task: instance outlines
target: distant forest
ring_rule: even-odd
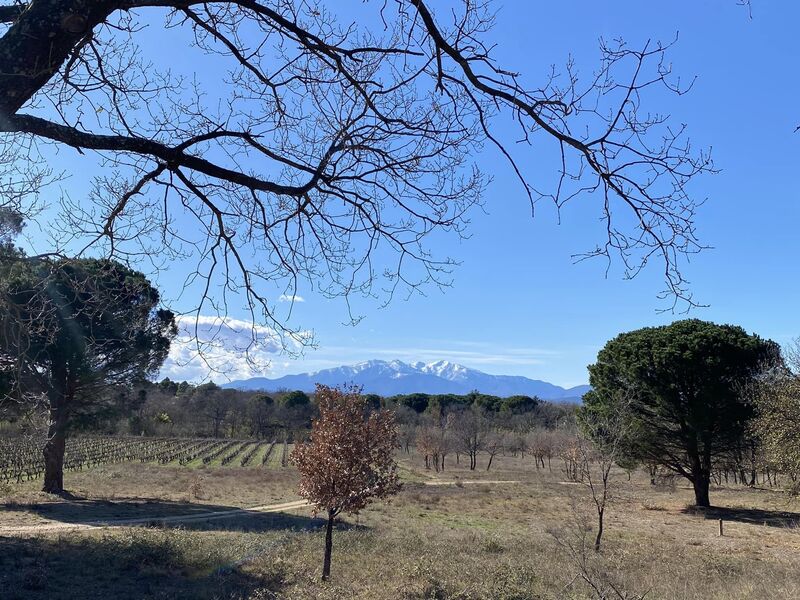
[[[71,426],[73,433],[114,434],[118,435],[272,439],[296,439],[305,437],[317,412],[313,394],[288,390],[271,393],[225,389],[213,383],[194,385],[165,378],[159,383],[144,382],[136,386],[108,389],[97,402],[87,403],[88,411],[76,414]],[[367,394],[368,406],[374,409],[389,408],[393,410],[401,427],[412,429],[423,423],[441,420],[468,411],[479,413],[497,428],[525,431],[537,428],[571,427],[577,405],[558,404],[527,396],[514,396],[506,398],[483,394],[476,391],[465,395],[416,393],[389,397]],[[7,415],[7,426],[22,431],[37,427],[37,423]]]

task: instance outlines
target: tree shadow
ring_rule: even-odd
[[[2,510],[34,514],[47,520],[43,527],[54,522],[95,527],[130,527],[135,526],[168,527],[204,531],[237,531],[260,532],[282,530],[317,529],[325,523],[323,519],[277,512],[262,512],[229,506],[160,500],[125,499],[110,501],[74,498],[76,499],[30,504],[7,504]]]
[[[704,508],[691,506],[682,510],[686,514],[702,516],[706,519],[729,521],[774,527],[800,527],[800,513],[796,512],[747,508],[711,507]]]
[[[133,535],[116,538],[109,535],[100,537],[0,538],[0,597],[6,600],[70,600],[77,598],[88,600],[102,599],[127,600],[140,599],[163,600],[204,600],[248,597],[255,589],[279,593],[284,579],[279,575],[265,578],[244,573],[238,565],[220,569],[212,552],[199,552],[195,545],[161,532],[142,531]]]

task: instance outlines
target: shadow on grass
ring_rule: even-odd
[[[110,501],[81,499],[76,499],[30,504],[8,504],[1,507],[5,511],[15,511],[35,514],[51,522],[96,526],[117,526],[121,527],[142,526],[152,526],[207,531],[238,531],[261,532],[294,529],[316,529],[325,522],[321,519],[278,512],[268,513],[244,510],[236,507],[198,503],[132,499]]]
[[[682,511],[686,514],[701,516],[707,519],[729,521],[760,525],[765,525],[773,527],[800,527],[800,513],[787,511],[768,510],[752,508],[737,508],[715,507],[704,508],[694,507],[687,507]]]
[[[33,600],[112,599],[117,600],[150,599],[204,600],[248,597],[256,589],[278,592],[283,584],[279,575],[268,581],[243,572],[237,565],[224,569],[227,558],[215,549],[213,540],[200,544],[184,535],[180,537],[164,531],[130,530],[126,534],[106,535],[101,537],[17,538],[0,538],[0,596],[5,600]]]

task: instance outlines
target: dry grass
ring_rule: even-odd
[[[65,473],[65,485],[73,495],[97,500],[144,499],[178,502],[187,501],[212,504],[221,503],[238,507],[282,501],[288,497],[296,497],[297,474],[291,469],[229,466],[225,467],[199,466],[194,468],[175,465],[162,466],[152,463],[124,463],[96,467],[88,471]],[[51,498],[39,492],[41,481],[35,480],[15,486],[11,485],[6,490],[6,498],[17,502],[44,501]]]
[[[229,519],[187,529],[121,528],[59,536],[51,534],[31,539],[0,538],[0,589],[18,590],[11,598],[71,598],[78,589],[82,598],[141,598],[456,599],[589,598],[588,589],[576,578],[578,567],[555,539],[569,540],[577,532],[576,519],[587,505],[585,488],[563,482],[559,473],[534,470],[532,461],[498,456],[491,472],[469,472],[448,463],[448,470],[438,475],[423,469],[417,460],[402,459],[406,488],[391,504],[375,506],[342,524],[334,536],[333,581],[323,585],[319,580],[322,539],[317,522],[309,520],[307,509],[284,515]],[[630,593],[647,593],[647,598],[724,599],[800,597],[800,526],[796,525],[800,503],[779,492],[735,487],[712,490],[712,501],[718,508],[703,514],[687,510],[693,495],[681,481],[675,490],[651,488],[646,478],[621,474],[615,500],[609,510],[603,553],[589,556],[590,566]],[[128,465],[69,475],[68,486],[86,492],[87,515],[119,508],[132,498],[151,503],[136,510],[192,510],[196,507],[254,505],[293,499],[296,476],[291,469],[181,469],[143,465]],[[14,490],[17,505],[1,512],[0,524],[73,518],[77,516],[41,509],[49,503],[29,489]],[[66,559],[73,554],[87,557],[77,566]],[[718,537],[719,517],[725,520],[725,537]],[[507,484],[478,483],[482,480],[519,481]],[[460,480],[466,485],[424,485]]]

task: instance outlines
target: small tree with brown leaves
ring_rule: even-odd
[[[313,420],[310,441],[296,446],[290,457],[301,473],[299,494],[313,503],[315,514],[325,510],[328,516],[322,579],[327,580],[330,574],[333,522],[340,513],[356,514],[374,499],[385,498],[399,491],[400,486],[394,452],[398,445],[398,437],[393,413],[385,410],[368,413],[365,399],[357,388],[336,389],[318,385],[315,395],[319,410],[319,418]]]

